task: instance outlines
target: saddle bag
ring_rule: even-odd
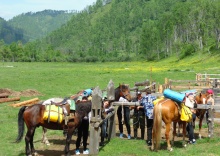
[[[183,121],[190,122],[192,121],[192,113],[190,109],[189,110],[189,106],[188,108],[183,102],[181,105],[181,115],[180,119]]]
[[[52,105],[46,105],[46,107],[45,105],[46,109],[44,113],[43,119],[46,120],[53,122],[61,123],[62,122],[64,118],[62,108],[58,106]]]

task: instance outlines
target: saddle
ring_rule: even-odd
[[[70,106],[71,100],[68,100],[66,97],[65,99],[59,98],[52,98],[47,100],[42,104],[45,105],[46,109],[44,113],[44,117],[43,118],[44,120],[48,120],[48,122],[55,122],[62,123],[63,120],[65,120],[65,125],[67,125],[68,120],[69,122],[70,114]],[[70,116],[76,116],[74,115],[76,114],[72,115]]]

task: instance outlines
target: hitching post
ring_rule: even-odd
[[[108,140],[110,140],[110,138],[114,138],[116,136],[115,129],[115,114],[111,116],[109,120],[108,133]],[[115,99],[115,93],[114,84],[112,80],[110,80],[107,87],[107,97],[109,101],[114,101]]]
[[[89,148],[90,154],[88,155],[98,155],[99,150],[99,146],[100,130],[99,125],[101,121],[101,114],[102,96],[102,91],[98,88],[100,87],[97,87],[93,90],[92,95],[92,108],[91,112],[90,129],[90,139]]]

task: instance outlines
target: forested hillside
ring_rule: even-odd
[[[0,40],[2,40],[5,42],[3,43],[9,44],[13,42],[13,41],[17,41],[19,40],[23,42],[25,42],[25,41],[23,37],[23,30],[16,28],[14,28],[7,23],[7,21],[6,21],[2,18],[0,18]]]
[[[83,11],[72,17],[70,21],[59,29],[54,31],[43,39],[35,42],[30,42],[21,47],[23,51],[16,60],[23,61],[106,61],[126,61],[138,59],[153,60],[157,60],[174,55],[179,59],[186,57],[195,53],[208,53],[215,54],[219,52],[220,44],[220,0],[97,0],[96,4],[87,8]]]
[[[47,10],[43,10],[45,11],[34,12],[30,12],[21,14],[15,17],[7,22],[11,27],[23,30],[24,40],[29,41],[33,41],[44,37],[54,30],[55,30],[61,26],[63,24],[64,24],[71,19],[70,18],[75,14],[72,10],[71,12],[65,11]]]

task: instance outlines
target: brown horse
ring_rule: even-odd
[[[42,133],[43,131],[42,137],[42,141],[41,142],[49,146],[50,144],[50,143],[46,135],[47,131],[48,130],[44,127],[42,127]],[[82,91],[76,92],[78,93],[73,95],[69,98],[73,100],[74,100],[75,104],[77,102],[79,97],[82,96],[83,92],[84,92],[84,90],[80,90]],[[76,111],[74,110],[70,110],[70,113],[74,113]],[[38,104],[42,104],[46,101],[42,101]],[[58,98],[56,99],[60,99],[62,98]],[[48,100],[50,100],[49,98]]]
[[[180,121],[180,117],[178,105],[177,103],[170,99],[163,99],[156,104],[154,108],[154,120],[152,136],[152,145],[151,149],[153,150],[157,150],[160,148],[161,132],[162,124],[162,120],[165,124],[165,130],[166,128],[165,135],[167,143],[167,149],[170,151],[172,151],[172,149],[170,141],[170,133],[172,122],[176,122]],[[186,122],[183,122],[183,140],[185,143],[186,127]],[[175,131],[173,130],[173,142],[174,140],[174,136],[177,134],[174,134]],[[172,128],[174,129],[175,127]]]
[[[18,136],[16,140],[16,142],[20,142],[24,134],[24,123],[26,124],[27,128],[27,132],[25,137],[26,151],[26,155],[30,156],[33,154],[37,154],[34,147],[33,141],[35,130],[36,128],[40,126],[44,127],[48,129],[59,130],[63,130],[65,125],[64,119],[61,123],[53,122],[47,122],[49,121],[43,119],[44,114],[45,110],[45,106],[41,104],[37,104],[32,106],[28,107],[25,106],[20,108],[18,115],[18,126],[19,124],[18,131]],[[76,111],[74,116],[70,118],[68,123],[67,124],[68,129],[65,148],[65,155],[70,155],[70,151],[69,148],[72,135],[74,131],[81,123],[82,118],[88,114],[91,110],[91,101],[87,101],[85,102],[78,102],[76,105]]]
[[[199,137],[201,140],[202,136],[201,133],[202,123],[204,118],[205,112],[206,114],[206,109],[196,109],[196,115],[199,120]],[[195,97],[195,100],[198,105],[199,104],[207,104],[207,98],[208,94],[200,93]],[[180,127],[182,127],[182,122],[184,121],[179,121],[178,124],[179,124],[178,135],[180,134]],[[194,127],[195,129],[195,119],[193,122]],[[173,123],[175,124],[177,123]],[[175,126],[177,125],[173,125]],[[175,128],[174,129],[175,131]]]
[[[196,109],[196,116],[198,117],[199,121],[199,138],[201,139],[202,136],[201,135],[202,122],[204,118],[204,115],[206,111],[206,109]],[[207,104],[207,98],[208,94],[205,93],[205,94],[200,93],[197,97],[196,95],[195,101],[196,99],[197,104]],[[194,128],[195,126],[195,120],[194,122]]]
[[[119,98],[122,97],[128,100],[129,101],[131,101],[132,97],[131,97],[129,85],[125,84],[118,84],[120,85],[116,88],[115,89],[115,101],[119,101]]]
[[[20,108],[18,115],[18,136],[16,140],[16,142],[20,142],[24,134],[24,123],[26,124],[27,128],[28,129],[25,137],[26,151],[26,155],[30,156],[30,155],[34,154],[36,155],[37,154],[34,147],[33,141],[35,130],[37,127],[42,126],[44,130],[48,129],[57,130],[63,130],[66,125],[64,119],[61,123],[55,122],[47,122],[49,121],[43,119],[44,114],[45,110],[46,110],[45,105],[39,104],[35,104],[35,105],[28,107],[25,106]],[[69,148],[72,135],[75,129],[78,128],[81,123],[82,118],[88,114],[91,110],[91,101],[81,102],[83,101],[80,101],[76,102],[76,108],[75,115],[70,117],[70,118],[67,124],[68,130],[66,140],[65,151],[65,155],[69,156],[70,152]],[[129,93],[130,93],[129,87],[123,84],[118,86],[115,90],[115,94],[116,98],[117,98],[122,96],[127,98],[127,99],[131,98]],[[70,112],[70,108],[69,104],[66,104],[66,107],[69,115]],[[74,95],[74,99],[76,98]]]
[[[158,150],[160,147],[161,134],[162,120],[165,124],[165,128],[166,128],[165,134],[167,145],[167,150],[171,151],[173,150],[171,146],[170,139],[170,133],[172,121],[174,123],[173,126],[173,137],[172,141],[174,142],[174,138],[176,134],[176,123],[180,121],[181,121],[180,118],[179,107],[177,103],[170,99],[165,99],[160,101],[159,101],[157,105],[155,105],[154,110],[154,121],[152,139],[152,145],[151,149],[154,150]],[[195,98],[198,104],[201,104],[201,101],[206,101],[206,95],[204,94],[200,94]],[[183,145],[186,146],[185,138],[186,134],[186,122],[182,122],[183,134]],[[200,114],[201,119],[202,118],[202,114]],[[204,112],[203,115],[204,117]]]

